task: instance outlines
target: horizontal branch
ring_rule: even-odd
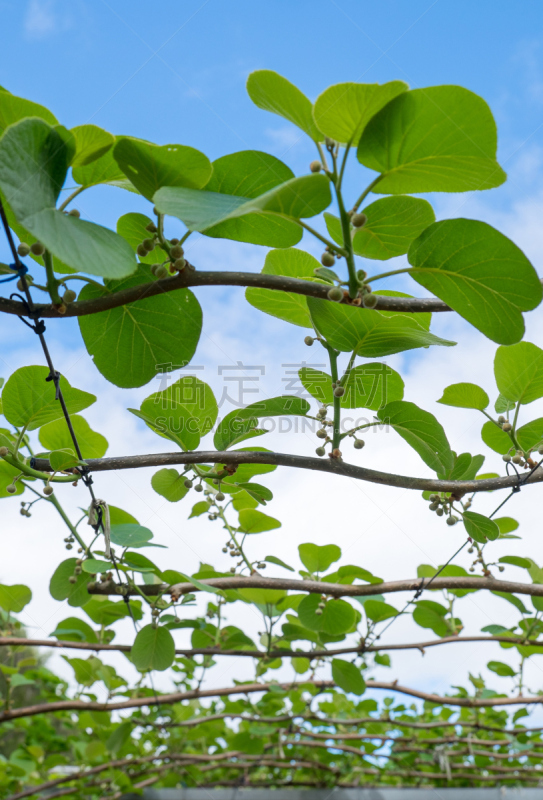
[[[324,581],[264,577],[259,575],[237,575],[231,577],[204,579],[199,579],[197,583],[223,590],[246,588],[275,589],[289,591],[323,594],[334,597],[353,597],[421,590],[430,579],[424,578],[417,578],[361,585],[329,583]],[[490,578],[468,577],[437,577],[432,580],[431,590],[462,590],[466,589],[495,591],[543,597],[543,584],[530,584]],[[90,585],[89,593],[103,595],[154,596],[162,594],[171,594],[175,599],[185,594],[201,591],[200,588],[189,582],[171,585],[165,584],[144,584],[134,588],[116,584],[112,581]]]
[[[394,487],[425,491],[468,493],[491,491],[516,487],[520,481],[516,475],[480,480],[446,480],[417,478],[387,473],[346,463],[337,459],[328,459],[269,452],[239,451],[192,451],[143,455],[113,457],[97,459],[85,459],[89,472],[131,469],[149,467],[160,467],[176,465],[209,463],[238,466],[242,464],[264,464],[306,469],[323,472]],[[33,469],[44,472],[51,471],[49,460],[44,458],[33,458],[30,463]],[[537,483],[543,481],[543,469],[537,468],[533,473],[526,476],[526,483]]]
[[[0,714],[0,722],[47,713],[74,711],[117,711],[126,709],[165,705],[169,705],[188,700],[265,692],[273,687],[288,691],[300,685],[299,681],[291,683],[250,683],[224,688],[201,690],[196,689],[183,692],[135,698],[123,701],[106,703],[95,701],[67,700],[50,702],[43,704],[12,709]],[[438,695],[403,686],[395,682],[385,682],[370,680],[366,682],[367,688],[398,692],[413,697],[438,705],[457,706],[471,708],[477,708],[501,706],[543,704],[543,696],[527,696],[480,698],[451,697]],[[303,681],[302,685],[310,684],[323,692],[334,688],[336,684],[332,681]]]
[[[268,651],[257,650],[208,648],[180,649],[175,650],[176,655],[191,658],[197,656],[210,656],[247,657],[260,659],[293,658],[306,658],[310,660],[349,654],[404,650],[418,650],[424,654],[425,649],[451,643],[500,642],[517,645],[543,647],[543,641],[500,635],[494,636],[451,636],[420,642],[410,643],[367,645],[361,644],[357,646],[333,649],[313,650],[304,651],[279,648]],[[0,647],[10,646],[17,647],[45,647],[55,649],[68,649],[98,652],[130,652],[133,645],[96,643],[72,641],[43,640],[14,637],[0,638]]]
[[[57,307],[51,304],[35,304],[35,308],[41,318],[62,318],[83,316],[108,310],[158,295],[167,293],[180,289],[202,286],[233,286],[258,288],[289,292],[306,296],[326,299],[331,285],[278,275],[255,273],[215,271],[193,271],[186,269],[176,275],[160,280],[142,284],[95,299],[76,302],[68,305],[64,314],[60,314]],[[380,310],[397,311],[405,313],[430,312],[442,312],[452,310],[443,301],[433,298],[425,298],[421,299],[383,296],[376,295],[378,299],[376,308]],[[0,298],[0,312],[22,316],[28,316],[28,311],[22,302]]]

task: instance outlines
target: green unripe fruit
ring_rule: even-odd
[[[510,454],[505,454],[502,456],[502,460],[505,462],[509,462],[513,459],[512,458]]]
[[[378,297],[374,294],[365,294],[362,301],[364,307],[367,308],[372,309],[376,307],[378,301]]]
[[[63,303],[67,304],[71,303],[75,300],[77,296],[76,292],[70,289],[67,289],[64,293],[62,298],[63,302]]]
[[[337,397],[341,397],[345,394],[345,390],[343,386],[337,386],[334,390],[334,396]]]
[[[512,430],[512,426],[511,423],[507,422],[505,422],[502,427],[503,431],[508,432]]]
[[[193,484],[192,480],[188,479],[187,478],[184,482],[184,486],[188,489],[192,488]]]
[[[517,455],[515,455],[514,457],[513,455],[512,462],[515,464],[521,464],[523,460],[521,456]]]
[[[155,243],[154,239],[150,238],[145,238],[142,243],[144,247],[147,251],[151,251],[155,248]]]
[[[311,172],[313,173],[317,173],[321,171],[322,167],[321,161],[315,160],[310,163],[309,167]]]
[[[6,487],[6,492],[7,490],[8,494],[15,494],[16,492],[16,486],[13,484],[11,484]]]
[[[143,244],[139,244],[136,249],[136,252],[138,256],[143,257],[147,256],[148,252],[144,245]]]
[[[432,494],[429,496],[429,500],[432,502],[437,501],[440,499],[438,495],[436,494]]]
[[[310,336],[306,336],[304,339],[304,343],[308,346],[312,346],[314,342],[314,338]]]
[[[154,222],[150,222],[145,228],[148,232],[152,233],[156,233],[157,231],[157,227]]]
[[[437,502],[433,502],[429,505],[429,509],[432,511],[436,511],[438,508],[439,507]]]
[[[357,271],[357,277],[360,282],[364,281],[367,277],[367,273],[366,271],[361,269]]]
[[[81,574],[82,570],[81,567],[76,566],[74,570],[74,574],[77,575]]]
[[[70,209],[72,210],[68,211],[68,215],[74,217],[78,218],[80,217],[80,213],[79,210],[75,209]]]
[[[175,259],[180,258],[184,255],[184,251],[182,246],[178,244],[176,244],[171,248],[170,252],[170,256]]]
[[[337,142],[333,139],[327,136],[325,138],[325,144],[327,148],[332,148],[336,146]]]
[[[501,424],[505,423],[506,422],[506,418],[503,416],[499,416],[498,419],[498,423]]]
[[[317,436],[317,438],[323,439],[327,438],[327,433],[325,429],[319,429],[316,434]]]
[[[177,271],[181,271],[185,268],[187,261],[183,258],[178,258],[174,261],[173,266]]]
[[[543,455],[543,445],[540,445],[538,449],[538,454]]]
[[[156,274],[157,270],[161,268],[162,264],[159,263],[155,263],[151,265],[150,270],[152,274],[156,276]]]
[[[323,610],[321,608],[317,608],[315,612],[315,615],[320,616],[323,614]]]
[[[30,246],[26,243],[22,242],[18,245],[17,250],[18,254],[23,257],[27,256],[30,252],[31,250]]]
[[[447,525],[452,526],[456,524],[458,520],[458,518],[454,516],[451,516],[446,519]]]
[[[169,273],[165,266],[161,264],[154,274],[157,279],[163,279],[167,277],[168,277]]]
[[[77,578],[73,575],[69,577],[69,581],[71,584],[75,584],[77,582]]]
[[[218,492],[220,493],[217,493],[216,498],[217,501],[221,502],[225,500],[225,496],[222,492]]]
[[[367,216],[363,213],[355,213],[351,218],[351,222],[354,227],[359,228],[363,227],[367,221]]]
[[[334,266],[335,262],[335,258],[333,254],[327,251],[325,251],[322,255],[320,260],[322,265],[326,267],[330,267]]]
[[[326,452],[325,448],[323,447],[318,447],[315,452],[320,457],[321,457],[325,456]]]
[[[194,487],[196,492],[200,492],[199,493],[203,491],[203,488],[201,484],[198,484],[198,485]]]
[[[441,517],[443,514],[444,513],[443,508],[439,507],[436,511],[437,516]]]
[[[327,292],[327,296],[329,300],[336,302],[340,302],[343,300],[344,294],[343,290],[339,287],[333,287]]]
[[[43,244],[40,242],[34,242],[30,247],[30,252],[35,255],[40,256],[45,252],[45,248]]]
[[[49,485],[46,485],[43,490],[44,495],[49,496],[53,494],[53,487]]]
[[[8,455],[9,453],[9,451],[7,447],[3,446],[1,447],[0,448],[0,457],[4,457]]]
[[[325,408],[320,408],[317,412],[317,416],[322,419],[323,418],[325,418],[327,414],[327,409]]]
[[[359,439],[355,439],[353,445],[355,449],[362,449],[365,445],[365,444],[364,440]]]
[[[173,238],[170,240],[170,244],[173,246],[179,244],[179,239],[175,238]]]

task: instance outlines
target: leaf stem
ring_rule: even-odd
[[[410,272],[412,267],[407,267],[409,268],[404,268],[383,273],[368,277],[367,280],[370,283],[395,275]]]
[[[338,182],[335,186],[336,190],[336,196],[340,217],[344,246],[346,252],[345,256],[349,275],[349,294],[352,300],[357,296],[360,286],[357,275],[351,236],[351,227],[350,218],[346,211],[338,179]]]
[[[53,262],[51,253],[46,249],[43,255],[47,278],[47,289],[51,298],[52,303],[55,305],[62,305],[62,301],[58,292],[58,287],[60,282],[56,279],[53,268]]]
[[[66,199],[58,208],[59,211],[64,211],[69,204],[76,197],[88,187],[84,186],[78,186]]]
[[[343,248],[329,240],[311,227],[306,223],[300,219],[295,220],[299,225],[310,233],[318,239],[323,243],[329,248],[335,252],[347,257],[347,251]]]
[[[380,174],[375,178],[361,194],[353,206],[352,210],[356,212],[360,205],[371,191],[376,186],[383,176]]]
[[[236,547],[240,552],[243,559],[251,574],[253,572],[253,568],[245,555],[243,550],[243,546],[239,544],[236,538],[235,533],[229,523],[225,515],[222,507],[217,506],[219,510],[218,514],[229,534]]]
[[[332,449],[334,450],[338,448],[341,440],[340,425],[341,419],[341,398],[333,394],[333,428]],[[339,353],[329,345],[323,343],[328,352],[330,361],[332,384],[339,384],[337,361]]]

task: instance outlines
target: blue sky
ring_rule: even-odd
[[[108,0],[0,0],[0,83],[12,92],[48,106],[66,127],[92,122],[117,134],[128,134],[160,143],[180,143],[197,147],[212,159],[242,149],[267,149],[302,175],[315,155],[312,145],[283,120],[254,107],[244,90],[248,73],[259,68],[277,69],[313,99],[330,84],[344,81],[379,82],[400,79],[415,87],[449,83],[463,85],[485,97],[498,121],[500,158],[510,180],[496,191],[464,196],[432,195],[438,216],[465,216],[487,220],[516,240],[537,266],[543,256],[543,192],[543,3],[533,0],[515,4],[501,0],[384,0],[370,3],[351,0],[276,0],[270,3],[242,0],[172,1]],[[338,539],[351,561],[391,578],[413,576],[417,563],[441,563],[461,544],[462,536],[436,529],[415,493],[334,484],[334,507],[326,502],[326,481],[279,471],[270,480],[278,499],[270,512],[284,520],[276,550],[289,561],[297,558],[296,545],[310,537],[321,544]],[[302,341],[305,332],[251,310],[239,290],[198,290],[207,328],[194,362],[215,370],[222,362],[268,363],[265,390],[269,397],[284,391],[276,361],[297,361],[309,355]],[[435,348],[389,359],[406,378],[406,397],[436,414],[448,427],[454,447],[479,451],[479,422],[434,403],[447,383],[470,379],[495,392],[491,371],[495,346],[453,315],[434,315],[434,332],[460,342],[457,348]],[[115,390],[98,375],[82,348],[75,321],[47,322],[55,364],[76,386],[101,395],[88,420],[111,440],[110,454],[158,451],[164,445],[125,411],[159,387],[153,384],[136,391]],[[149,490],[150,471],[96,478],[100,496],[129,509],[170,547],[170,562],[196,569],[198,560],[212,559],[222,544],[219,534],[198,520],[185,524],[188,508],[170,507]],[[44,509],[45,523],[21,521],[15,502],[6,513],[6,524],[19,532],[9,552],[3,552],[4,568],[13,583],[28,581],[36,591],[28,622],[37,635],[47,635],[70,610],[49,599],[46,584],[55,566],[65,555],[56,519]],[[442,689],[465,680],[465,657],[449,652],[440,656],[403,658],[401,681]],[[194,236],[194,263],[201,269],[261,269],[265,249]],[[117,217],[131,210],[145,210],[144,200],[115,188],[100,188],[83,194],[77,204],[86,218],[114,227]],[[419,457],[392,436],[384,436],[381,449],[369,446],[348,459],[389,471],[394,464],[405,474],[427,475]],[[4,376],[24,363],[43,363],[35,337],[13,318],[0,320],[0,331],[12,343],[1,352],[0,374]],[[533,490],[510,512],[524,522],[525,541],[508,547],[508,552],[530,556],[541,546],[532,522],[539,510]],[[491,604],[479,606],[472,600],[473,631],[498,619]],[[269,448],[313,453],[314,440],[268,441]],[[540,343],[543,330],[537,313],[529,316],[528,339]],[[20,543],[36,556],[29,565],[20,566]],[[66,502],[73,509],[87,501],[76,491]],[[333,508],[348,508],[355,497],[357,513],[338,515]],[[482,498],[480,511],[491,511],[496,497]],[[4,242],[0,240],[0,261],[8,258]],[[479,655],[483,669],[489,652]]]

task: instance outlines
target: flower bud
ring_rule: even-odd
[[[6,487],[6,492],[7,490],[8,494],[15,494],[16,492],[16,488],[15,484],[11,484]]]
[[[304,339],[304,343],[308,346],[312,346],[314,342],[315,341],[313,337],[309,336],[306,336]]]
[[[343,300],[344,294],[343,290],[339,287],[335,286],[328,291],[327,294],[328,299],[336,302],[340,302]]]
[[[142,244],[144,247],[148,252],[152,251],[155,247],[155,243],[154,239],[150,238],[147,238],[143,240]]]
[[[180,271],[184,269],[187,263],[185,259],[183,258],[178,258],[173,262],[173,266],[175,270]]]
[[[367,221],[367,216],[363,213],[354,213],[351,219],[352,226],[356,228],[360,228],[364,226]]]
[[[50,485],[46,485],[43,490],[44,495],[49,496],[53,494],[53,487]]]
[[[505,422],[504,424],[503,422],[502,429],[503,431],[508,432],[512,430],[512,426],[511,423],[507,422]]]
[[[144,245],[143,244],[139,244],[136,249],[136,252],[138,256],[143,257],[147,256],[148,252]]]
[[[353,445],[355,449],[361,449],[365,446],[365,442],[361,439],[355,438]]]
[[[324,439],[328,438],[327,437],[327,433],[325,429],[323,428],[321,429],[319,429],[316,433],[317,438]]]
[[[45,252],[45,248],[43,244],[40,242],[34,242],[30,247],[30,252],[35,255],[40,256]]]
[[[70,209],[72,210],[68,211],[68,216],[70,216],[78,218],[80,217],[80,213],[79,210],[75,209]]]
[[[330,267],[334,266],[335,262],[335,258],[333,254],[328,251],[324,251],[322,255],[320,261],[321,259],[321,264],[325,267]]]
[[[315,160],[310,163],[309,167],[311,172],[313,173],[317,173],[321,171],[322,167],[321,161]]]
[[[65,304],[69,304],[76,300],[77,295],[76,292],[70,289],[67,289],[64,293],[62,299],[63,303]]]
[[[170,256],[174,259],[177,259],[182,257],[184,255],[184,251],[182,246],[178,244],[176,244],[171,248],[170,252]]]
[[[0,457],[4,457],[8,455],[9,453],[9,451],[7,447],[3,446],[1,447],[0,448]]]
[[[378,300],[377,295],[372,293],[368,294],[365,294],[362,301],[365,308],[372,309],[376,307]]]
[[[23,257],[27,256],[30,252],[31,250],[30,246],[26,243],[22,242],[18,245],[17,250],[18,254]]]
[[[151,233],[156,233],[157,231],[157,227],[154,222],[150,222],[144,229]]]
[[[323,447],[317,447],[315,453],[320,457],[321,457],[325,456],[326,452],[325,448]]]
[[[345,390],[343,386],[337,386],[334,390],[334,396],[337,397],[341,397],[345,394]]]
[[[218,492],[216,496],[216,500],[220,502],[224,501],[225,500],[225,496],[224,493],[220,492]]]

